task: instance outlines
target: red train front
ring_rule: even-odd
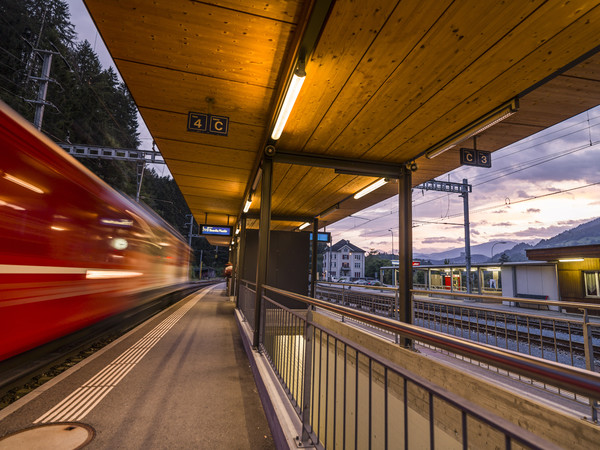
[[[115,191],[36,130],[4,104],[0,104],[0,361],[87,326],[109,316],[136,306],[152,290],[187,281],[190,249],[175,231],[159,217]]]

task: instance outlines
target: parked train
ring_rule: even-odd
[[[114,190],[33,127],[5,104],[0,101],[0,361],[90,325],[140,304],[149,292],[188,281],[190,249],[177,232],[158,216]]]

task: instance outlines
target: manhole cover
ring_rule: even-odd
[[[26,449],[31,450],[72,450],[81,448],[91,441],[94,435],[94,429],[87,425],[78,423],[54,423],[21,430],[6,436],[0,439],[0,450]]]

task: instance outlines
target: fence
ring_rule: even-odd
[[[588,309],[600,310],[600,306],[577,303],[547,301],[447,292],[442,293],[448,300],[428,298],[423,295],[441,296],[439,291],[413,290],[414,294],[422,294],[421,298],[414,295],[412,301],[413,323],[423,327],[467,339],[589,370],[600,372],[600,323],[589,322]],[[328,284],[317,290],[318,297],[336,303],[342,301],[346,305],[390,317],[398,300],[396,288],[370,288],[372,292],[350,290],[343,286]],[[581,318],[537,314],[530,312],[502,311],[491,308],[452,302],[454,298],[498,303],[506,302],[532,307],[550,306],[583,310]],[[591,400],[587,397],[542,383],[538,383],[531,379],[500,370],[494,365],[483,365],[488,369],[543,389],[558,395],[588,405]],[[598,404],[591,403],[591,419],[597,422]],[[360,301],[353,299],[358,294]],[[387,305],[383,309],[376,305]]]
[[[263,326],[261,347],[278,376],[303,424],[302,444],[312,443],[324,448],[364,448],[396,446],[407,448],[421,447],[456,448],[510,447],[515,444],[528,448],[553,448],[550,444],[510,423],[438,387],[314,322],[311,307],[317,306],[398,334],[465,355],[476,356],[480,359],[563,388],[568,387],[583,395],[600,398],[600,379],[597,375],[531,359],[514,353],[481,345],[385,318],[379,318],[355,310],[266,286],[263,296]],[[303,302],[309,310],[291,310],[270,298],[272,293]]]

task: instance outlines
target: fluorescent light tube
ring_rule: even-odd
[[[381,178],[375,182],[358,192],[354,195],[354,199],[358,199],[375,190],[379,188],[387,183],[387,181],[385,178]]]
[[[243,212],[246,213],[248,212],[252,203],[252,199],[250,197],[246,202],[245,206],[244,207]]]
[[[310,227],[310,222],[306,222],[301,225],[300,225],[298,229],[301,230],[302,230],[308,227],[309,225]]]
[[[282,106],[273,129],[271,137],[274,140],[278,140],[281,135],[301,89],[301,88],[306,76],[305,72],[302,68],[298,68],[294,74],[291,82],[289,86]]]

